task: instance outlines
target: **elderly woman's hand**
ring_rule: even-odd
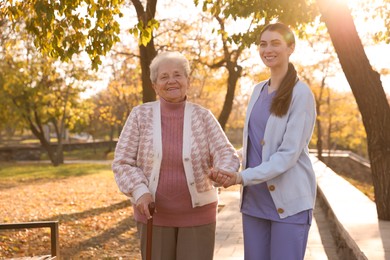
[[[226,188],[233,185],[242,183],[242,179],[240,173],[238,172],[229,172],[218,169],[211,169],[209,173],[209,178],[213,181]]]
[[[149,219],[152,217],[150,212],[149,211],[149,207],[148,207],[150,203],[154,202],[153,199],[152,195],[149,193],[145,193],[138,199],[136,203],[136,207],[140,213],[144,215]]]

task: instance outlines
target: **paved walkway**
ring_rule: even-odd
[[[220,203],[224,206],[218,215],[216,237],[215,255],[214,260],[243,260],[244,256],[241,214],[238,209],[239,197],[240,196],[238,191],[226,191],[222,190],[220,194]],[[321,207],[317,206],[315,207],[313,221],[310,230],[305,260],[325,260],[329,259],[334,260],[339,260],[336,251],[336,246],[333,238],[329,230],[325,215]],[[321,228],[321,233],[319,230],[319,225]]]

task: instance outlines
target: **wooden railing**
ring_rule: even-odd
[[[42,221],[38,222],[34,222],[16,223],[0,223],[0,230],[24,229],[39,228],[50,228],[51,242],[51,258],[49,259],[59,259],[60,252],[59,247],[59,226],[58,221]]]

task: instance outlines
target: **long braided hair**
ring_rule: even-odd
[[[280,117],[284,116],[287,112],[289,108],[292,99],[292,95],[293,89],[297,81],[297,73],[293,64],[289,62],[287,72],[275,94],[275,95],[271,104],[270,110],[273,115]],[[261,38],[262,34],[266,31],[275,31],[281,34],[286,42],[288,46],[295,44],[295,38],[293,33],[291,29],[286,25],[282,23],[272,23],[274,24],[269,24],[264,28],[260,34],[259,39]]]

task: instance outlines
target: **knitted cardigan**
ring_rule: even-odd
[[[128,196],[134,204],[143,194],[150,192],[154,199],[158,184],[162,154],[161,123],[160,102],[156,101],[139,105],[132,110],[119,137],[112,166],[116,182],[121,192]],[[218,200],[217,192],[207,174],[210,168],[217,168],[229,171],[237,171],[240,163],[236,152],[224,133],[218,122],[209,110],[190,102],[186,102],[184,114],[183,145],[182,158],[188,186],[191,196],[193,207],[202,206]]]

